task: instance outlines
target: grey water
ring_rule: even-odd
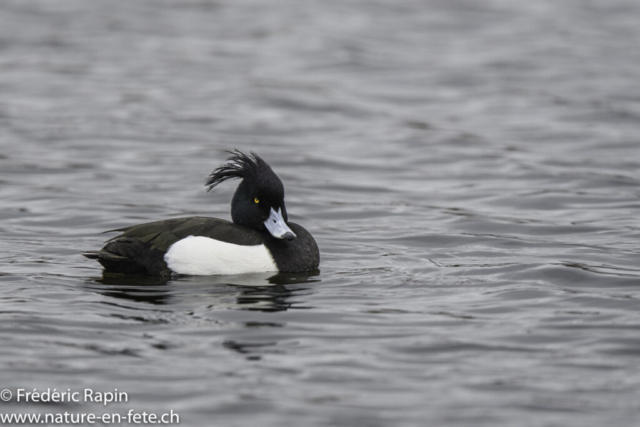
[[[397,0],[391,1],[209,0],[3,0],[0,4],[0,388],[11,391],[14,399],[0,403],[0,413],[117,412],[179,413],[181,426],[638,426],[640,419],[640,3],[634,0]],[[227,183],[206,194],[203,180],[234,148],[257,151],[284,181],[289,216],[314,234],[322,254],[319,274],[155,278],[103,276],[100,266],[79,253],[100,248],[110,229],[166,218],[195,215],[229,218],[229,205],[236,183]],[[17,390],[125,391],[129,401],[109,404],[16,402]]]

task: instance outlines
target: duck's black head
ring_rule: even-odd
[[[284,188],[282,182],[265,161],[253,152],[248,155],[235,149],[227,163],[214,170],[209,176],[206,182],[207,192],[222,182],[232,178],[242,178],[232,200],[231,214],[233,222],[259,231],[268,232],[273,236],[279,239],[293,240],[296,236],[287,225],[288,218],[284,201]]]

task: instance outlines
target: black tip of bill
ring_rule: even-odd
[[[292,232],[288,231],[281,237],[284,239],[288,241],[290,241],[296,238],[296,235]]]

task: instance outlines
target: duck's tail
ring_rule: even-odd
[[[97,251],[89,251],[81,253],[83,256],[90,259],[99,259],[99,252]]]
[[[130,274],[155,275],[161,275],[172,273],[167,268],[164,258],[164,252],[156,249],[152,250],[148,245],[141,241],[136,239],[120,236],[107,242],[104,248],[99,251],[86,251],[81,254],[87,258],[97,260],[105,268],[106,272]]]

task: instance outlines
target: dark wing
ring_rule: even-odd
[[[263,236],[256,231],[221,219],[201,217],[189,217],[172,219],[136,225],[111,231],[122,231],[122,234],[107,241],[102,250],[97,253],[97,259],[105,268],[109,272],[136,274],[164,275],[170,273],[164,261],[164,255],[172,244],[189,236],[202,236],[230,243],[241,245],[258,245],[263,243]],[[84,256],[96,259],[95,253],[89,253]]]

